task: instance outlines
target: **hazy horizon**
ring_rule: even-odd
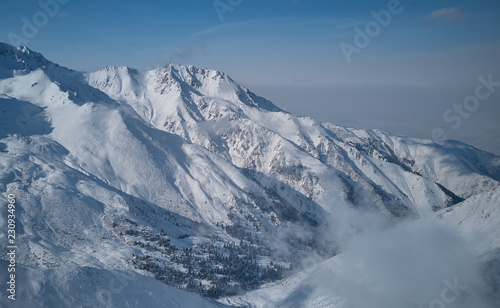
[[[151,69],[173,62],[224,71],[237,81],[291,113],[341,125],[362,128],[378,128],[414,137],[432,139],[434,130],[441,130],[442,136],[467,143],[500,156],[500,123],[497,119],[500,111],[500,95],[495,91],[484,100],[459,114],[454,108],[463,104],[467,97],[473,96],[481,78],[500,81],[500,62],[497,58],[500,53],[500,4],[494,1],[441,1],[433,4],[410,1],[362,1],[355,4],[347,1],[338,2],[287,0],[269,2],[263,1],[199,1],[184,3],[154,1],[140,4],[132,1],[94,3],[60,0],[57,7],[48,5],[51,0],[39,2],[20,1],[0,3],[0,41],[25,45],[61,65],[77,70],[94,71],[108,65],[124,65],[142,70]],[[47,12],[45,20],[40,13]]]

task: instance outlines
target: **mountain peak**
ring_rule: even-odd
[[[15,46],[0,42],[0,79],[12,77],[19,74],[25,74],[40,69],[47,71],[56,68],[62,68],[61,66],[48,60],[40,53],[34,51],[25,46],[13,47]],[[63,69],[70,70],[65,68]]]
[[[160,78],[159,83],[165,83],[169,85],[174,84],[185,93],[193,92],[199,95],[218,97],[221,95],[233,94],[239,90],[239,85],[232,80],[228,75],[222,72],[215,70],[198,68],[192,65],[168,64],[155,70],[159,78]]]
[[[234,82],[228,75],[223,72],[216,70],[204,68],[199,68],[192,65],[186,65],[174,63],[170,63],[165,66],[164,67],[167,71],[177,75],[179,77],[186,78],[196,76],[203,76],[212,78],[217,79],[226,79],[232,82]]]
[[[245,87],[241,86],[228,75],[222,71],[209,69],[201,69],[191,65],[169,64],[163,68],[157,70],[165,72],[166,80],[176,82],[181,90],[195,93],[200,96],[223,99],[229,101],[239,101],[248,106],[263,109],[268,111],[279,112],[282,110],[269,101],[255,94]]]
[[[135,69],[123,66],[119,67],[113,66],[106,67],[96,72],[87,74],[89,84],[108,94],[112,98],[120,100],[134,98],[142,105],[135,107],[148,109],[147,113],[159,115],[159,109],[163,110],[160,114],[165,112],[165,106],[169,110],[173,110],[177,104],[186,104],[190,114],[200,114],[200,110],[194,110],[203,105],[202,101],[211,101],[220,105],[220,103],[234,105],[235,109],[240,109],[244,106],[262,109],[267,111],[278,112],[283,111],[271,102],[253,93],[245,87],[241,86],[225,73],[217,70],[196,67],[192,65],[169,64],[150,71],[139,71]]]
[[[41,68],[56,64],[54,64],[46,59],[41,53],[35,52],[24,46],[16,47],[0,42],[0,57],[5,58],[0,64],[0,78],[4,78],[12,75],[14,73],[11,71],[32,71]]]

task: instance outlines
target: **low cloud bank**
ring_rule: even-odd
[[[480,307],[493,307],[484,302],[487,287],[481,274],[481,268],[474,247],[459,236],[459,232],[443,225],[421,220],[401,223],[394,227],[380,228],[380,224],[373,224],[365,229],[356,236],[349,238],[349,242],[344,244],[347,249],[338,256],[341,264],[337,270],[327,274],[319,274],[313,279],[315,283],[314,288],[319,288],[345,300],[345,307],[372,307],[397,308],[406,307],[410,308],[445,307],[461,308]]]

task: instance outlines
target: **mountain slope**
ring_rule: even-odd
[[[131,105],[143,119],[157,128],[177,135],[190,142],[195,143],[228,160],[236,166],[265,174],[274,174],[277,179],[308,197],[312,198],[327,211],[331,211],[331,203],[359,203],[366,197],[388,215],[402,216],[414,213],[425,216],[437,209],[451,205],[473,195],[498,187],[500,158],[462,144],[443,143],[439,144],[423,140],[399,137],[378,130],[366,131],[344,128],[306,118],[299,118],[280,110],[264,99],[239,86],[227,76],[216,71],[198,69],[191,66],[170,65],[153,71],[142,73],[123,67],[110,67],[88,75],[89,84],[103,91],[113,98]],[[291,170],[285,170],[282,165],[297,165],[293,171],[296,176],[289,180]],[[356,191],[363,191],[362,196],[356,195]],[[313,170],[314,176],[310,176],[309,170]]]

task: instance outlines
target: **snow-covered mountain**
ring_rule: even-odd
[[[72,292],[80,273],[95,272],[99,279],[138,275],[129,286],[140,289],[148,275],[165,283],[210,297],[229,295],[281,278],[302,263],[303,256],[314,254],[322,258],[331,257],[344,249],[342,240],[364,228],[366,220],[357,218],[357,213],[365,213],[395,221],[405,218],[431,217],[456,203],[497,189],[500,185],[500,158],[458,142],[435,143],[430,141],[396,136],[380,130],[359,130],[341,127],[288,113],[236,83],[224,73],[190,66],[170,65],[146,72],[124,67],[108,67],[93,73],[77,72],[52,63],[37,52],[0,43],[0,202],[7,205],[7,193],[15,194],[17,199],[17,262],[30,281],[37,281],[24,297],[36,300],[48,292],[58,299],[65,280],[70,287],[62,291]],[[95,284],[85,282],[85,298],[98,297],[102,290]],[[179,291],[155,283],[154,289],[171,295]],[[0,233],[0,246],[5,257],[6,232]],[[112,306],[123,307],[123,302],[113,294]],[[46,275],[62,281],[48,283]],[[0,217],[0,225],[6,225],[6,214]],[[192,302],[203,300],[192,294]]]
[[[295,116],[281,110],[268,101],[255,95],[247,89],[238,85],[226,75],[217,71],[199,69],[191,66],[169,65],[163,68],[143,73],[124,67],[109,67],[97,72],[88,74],[89,85],[101,90],[113,99],[131,106],[142,119],[156,128],[180,136],[187,141],[199,145],[225,159],[237,167],[266,176],[270,174],[279,181],[318,203],[325,211],[332,211],[332,203],[360,203],[357,191],[367,192],[385,214],[398,216],[413,213],[425,215],[436,209],[448,206],[464,198],[498,187],[500,158],[463,144],[450,142],[438,144],[429,141],[400,137],[378,130],[367,131],[350,129]]]

